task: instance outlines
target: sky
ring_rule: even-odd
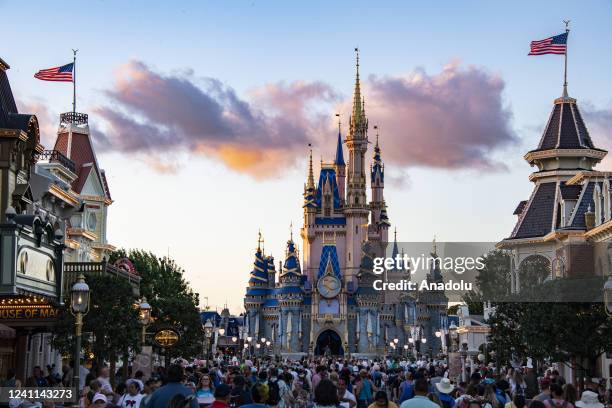
[[[232,312],[240,313],[259,230],[264,234],[266,252],[282,258],[292,222],[294,236],[298,236],[302,218],[302,195],[306,174],[307,143],[312,143],[315,160],[332,160],[337,133],[336,112],[341,113],[342,133],[346,133],[355,76],[354,47],[360,48],[360,70],[372,140],[377,123],[386,173],[385,197],[391,222],[401,241],[499,241],[510,234],[516,218],[511,214],[519,201],[529,198],[532,186],[527,177],[533,170],[521,157],[536,146],[555,99],[562,93],[563,56],[528,57],[529,42],[564,32],[563,19],[571,19],[568,58],[569,92],[578,102],[596,145],[608,149],[612,148],[612,55],[606,48],[612,41],[609,25],[612,3],[605,1],[575,2],[567,1],[511,2],[463,1],[459,2],[271,1],[203,1],[159,2],[148,1],[30,2],[0,0],[5,40],[0,45],[0,57],[10,64],[9,78],[21,112],[38,114],[44,146],[52,148],[60,112],[71,110],[72,86],[33,79],[35,71],[71,62],[73,48],[77,49],[77,111],[88,113],[99,162],[106,172],[114,202],[109,211],[108,238],[116,247],[141,248],[174,258],[186,271],[186,277],[205,305],[220,309],[226,303]]]

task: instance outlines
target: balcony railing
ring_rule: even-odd
[[[74,173],[75,171],[75,163],[64,155],[58,150],[46,150],[38,155],[38,160],[46,160],[51,163],[59,163],[67,169]]]
[[[61,124],[84,125],[88,125],[88,115],[84,113],[74,112],[68,112],[60,114],[60,122]]]
[[[102,276],[106,274],[127,280],[132,287],[135,295],[139,297],[139,293],[141,277],[136,274],[128,272],[126,270],[118,268],[113,265],[106,262],[66,262],[64,265],[64,272],[63,287],[64,293],[69,293],[72,286],[75,282],[79,274],[83,273],[84,274],[86,281],[88,276]]]

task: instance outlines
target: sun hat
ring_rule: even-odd
[[[442,378],[439,382],[435,384],[436,387],[441,393],[448,394],[454,389],[454,386],[449,382],[451,381],[447,378]]]
[[[575,406],[581,408],[604,408],[603,404],[598,401],[598,396],[595,392],[587,390],[583,392],[580,400],[575,402]]]
[[[98,393],[96,393],[93,398],[92,402],[94,402],[94,403],[101,400],[106,403],[108,403],[108,399],[107,398],[104,394]]]

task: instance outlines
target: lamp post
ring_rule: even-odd
[[[206,348],[205,359],[209,358],[208,357],[209,350],[210,346],[210,342],[213,332],[213,325],[210,319],[207,319],[206,323],[203,326],[204,333],[206,341]]]
[[[247,338],[248,350],[248,354],[249,360],[251,357],[251,343],[253,339],[253,337],[249,336]]]
[[[76,406],[78,406],[80,397],[80,379],[79,375],[80,371],[80,363],[81,341],[83,321],[83,316],[87,314],[89,310],[90,296],[90,291],[89,287],[85,281],[85,276],[81,273],[74,284],[71,289],[71,312],[75,317],[75,346],[74,353],[73,384],[75,391]]]
[[[451,346],[450,350],[452,351],[456,351],[455,346],[456,343],[458,339],[457,327],[454,322],[449,326],[449,330],[451,341]]]
[[[609,276],[607,281],[604,285],[604,301],[605,311],[608,316],[612,317],[612,275],[610,276]]]
[[[142,331],[141,346],[144,346],[146,341],[146,328],[149,324],[151,319],[151,306],[147,302],[146,298],[143,297],[142,301],[139,305],[140,314],[139,315],[139,319],[142,326]]]
[[[404,347],[404,352],[406,358],[408,356],[408,352],[409,346],[408,344],[404,344],[403,349]]]

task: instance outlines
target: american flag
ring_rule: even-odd
[[[70,63],[62,66],[41,70],[34,75],[35,78],[46,81],[71,82],[73,81],[73,73],[74,63]]]
[[[541,40],[531,42],[530,51],[529,55],[557,54],[561,55],[566,54],[567,48],[567,44],[568,32],[561,34]]]

